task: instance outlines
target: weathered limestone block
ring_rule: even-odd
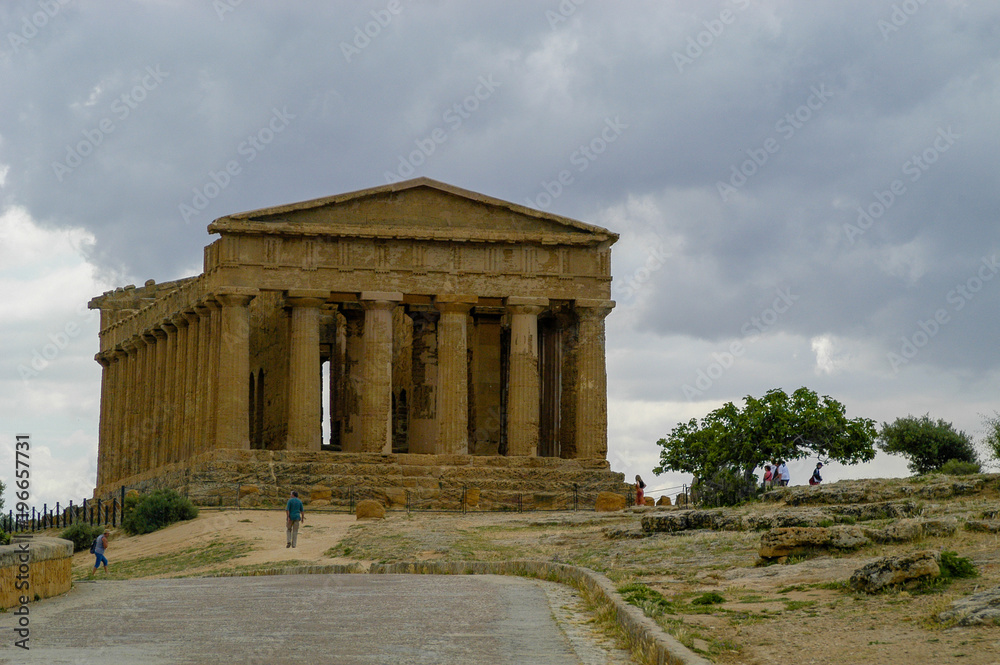
[[[13,540],[11,545],[0,546],[0,608],[7,609],[20,605],[20,595],[27,595],[30,602],[34,602],[35,593],[42,598],[52,597],[69,591],[71,586],[71,559],[73,552],[73,542],[57,538],[36,538],[31,539],[28,548],[29,586],[27,590],[16,589],[17,576],[22,563],[23,551]]]
[[[957,521],[953,518],[926,520],[919,518],[901,520],[888,526],[884,529],[864,529],[867,536],[875,542],[883,543],[902,542],[911,542],[929,536],[952,536],[957,529]]]
[[[323,499],[318,499],[316,500],[311,500],[308,504],[310,508],[317,508],[326,506],[330,505],[330,501]]]
[[[388,488],[385,492],[387,502],[389,506],[405,506],[407,502],[407,498],[406,491],[401,488]]]
[[[608,512],[625,510],[625,496],[611,492],[600,492],[597,497],[595,507],[595,512]]]
[[[991,533],[996,533],[1000,532],[1000,521],[994,520],[970,520],[965,523],[965,529],[971,531]]]
[[[874,593],[891,586],[905,584],[922,578],[935,577],[941,573],[938,562],[939,554],[931,551],[924,551],[897,557],[884,557],[858,570],[851,576],[849,584],[852,589],[868,593]]]
[[[957,622],[957,625],[964,626],[983,625],[994,626],[1000,623],[1000,588],[995,588],[974,594],[968,597],[954,601],[951,608],[937,615],[937,619],[942,622]]]
[[[318,500],[324,500],[328,502],[332,499],[332,492],[329,488],[322,486],[313,486],[308,492],[309,499],[311,504]]]
[[[478,507],[480,498],[481,490],[477,488],[467,488],[465,495],[466,508],[474,508]]]
[[[260,488],[256,485],[241,485],[239,489],[239,494],[240,498],[255,494],[259,494]]]
[[[689,497],[685,494],[678,494],[674,502],[676,506],[687,507],[689,503]]]
[[[656,505],[656,504],[655,500],[651,497],[644,497],[644,505],[647,506],[652,507]]]
[[[356,507],[356,519],[381,519],[385,517],[386,513],[385,507],[379,502],[374,500],[361,500]]]
[[[671,500],[669,496],[663,494],[656,502],[656,506],[671,506]]]
[[[763,558],[778,558],[819,548],[828,548],[849,550],[861,547],[870,542],[861,528],[853,526],[836,526],[828,528],[814,527],[793,527],[773,529],[762,535],[758,554]]]

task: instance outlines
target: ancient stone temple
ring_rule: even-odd
[[[205,249],[203,274],[173,282],[115,289],[93,299],[89,306],[100,310],[101,418],[96,496],[105,496],[123,487],[175,486],[201,502],[280,500],[291,487],[306,492],[306,499],[336,501],[348,486],[391,503],[409,492],[432,501],[448,488],[475,489],[487,504],[490,491],[538,495],[554,488],[620,489],[622,478],[608,467],[604,318],[610,313],[610,248],[618,236],[604,229],[421,178],[366,190],[222,217],[207,227],[219,237]]]

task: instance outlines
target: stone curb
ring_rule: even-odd
[[[239,573],[217,573],[208,577],[227,577],[296,574],[418,574],[463,575],[489,574],[522,576],[554,581],[588,591],[603,605],[608,606],[613,610],[615,621],[625,634],[629,649],[643,662],[659,665],[712,665],[709,661],[697,655],[668,634],[652,619],[644,615],[640,609],[625,602],[617,592],[614,583],[605,576],[585,568],[552,562],[524,560],[501,562],[441,562],[437,561],[384,564],[373,563],[366,570],[360,563],[303,566],[277,567]]]

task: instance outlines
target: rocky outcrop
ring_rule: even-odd
[[[970,520],[965,523],[965,529],[971,531],[991,533],[996,533],[1000,532],[1000,521],[990,519],[992,520]]]
[[[611,492],[600,492],[597,496],[595,507],[595,512],[608,512],[624,510],[626,502],[623,495]]]
[[[992,626],[1000,624],[1000,588],[993,588],[953,602],[951,609],[941,613],[937,616],[939,621],[947,623],[953,622],[960,626],[988,625]]]
[[[856,526],[835,526],[830,528],[816,527],[793,527],[772,529],[761,537],[759,552],[760,557],[767,559],[787,557],[792,554],[803,553],[819,549],[853,550],[867,545],[870,541],[861,528]]]
[[[671,506],[671,500],[669,496],[663,494],[656,502],[656,506]]]
[[[851,576],[849,584],[852,589],[867,593],[875,593],[889,587],[904,585],[926,578],[936,577],[940,574],[939,553],[930,551],[924,551],[902,556],[885,557],[869,564],[858,570]]]
[[[357,519],[381,519],[385,517],[386,513],[385,507],[379,501],[369,500],[362,500],[357,505],[355,512]]]
[[[882,529],[864,528],[865,534],[873,541],[879,543],[894,543],[915,541],[925,537],[942,536],[951,536],[957,531],[957,519],[935,519],[927,520],[918,518],[901,520]]]
[[[888,479],[869,479],[862,481],[840,481],[831,485],[778,487],[766,492],[762,498],[767,501],[783,502],[791,506],[833,504],[874,504],[905,499],[939,500],[978,493],[989,483],[996,484],[997,476],[954,476],[932,474],[921,477],[919,482],[903,483],[893,482]]]

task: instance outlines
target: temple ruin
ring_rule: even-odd
[[[96,496],[108,496],[122,488],[176,487],[201,503],[280,501],[292,487],[313,501],[338,501],[348,485],[356,495],[394,503],[411,494],[425,501],[453,502],[455,488],[474,489],[484,505],[527,494],[535,503],[555,500],[545,492],[621,490],[622,475],[611,472],[607,460],[605,318],[615,305],[610,299],[610,249],[618,235],[598,227],[421,178],[336,196],[225,216],[207,226],[218,238],[205,248],[203,274],[171,282],[122,287],[94,298],[88,306],[101,311],[99,364],[103,366]]]

